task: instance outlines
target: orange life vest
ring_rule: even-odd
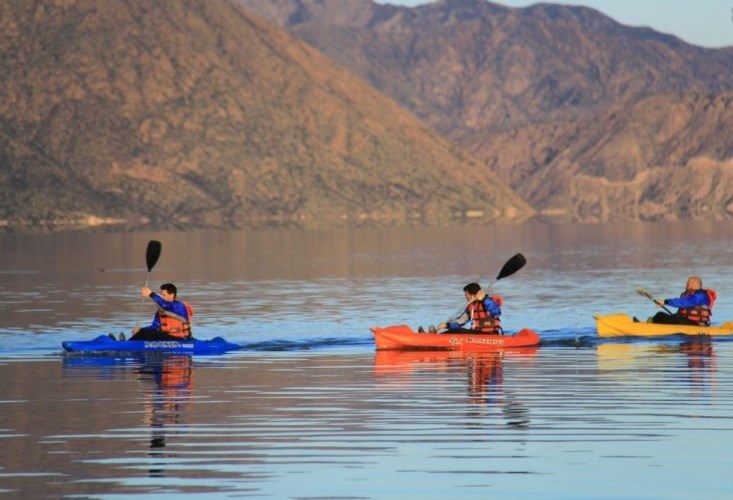
[[[482,300],[475,300],[467,305],[467,311],[470,318],[473,322],[473,329],[481,333],[492,334],[501,334],[502,332],[500,318],[492,316],[485,308]],[[501,297],[491,297],[497,304],[501,304]]]
[[[183,303],[187,309],[188,319],[185,318],[175,313],[159,308],[157,313],[161,327],[161,332],[165,333],[171,336],[183,339],[188,339],[191,335],[191,319],[193,315],[193,311],[190,305],[184,302]]]
[[[702,290],[708,295],[709,301],[709,305],[703,305],[690,308],[679,308],[678,313],[692,322],[702,326],[709,326],[711,318],[713,304],[717,298],[717,294],[713,289]],[[692,295],[697,292],[688,293],[686,292],[681,295],[683,297]]]

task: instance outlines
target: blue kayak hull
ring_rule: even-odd
[[[87,352],[91,353],[108,352],[123,352],[127,353],[134,352],[162,352],[196,354],[217,354],[240,349],[241,345],[230,343],[220,337],[216,337],[210,340],[188,340],[178,341],[168,340],[146,341],[135,341],[131,340],[119,341],[104,335],[101,335],[91,341],[65,341],[61,343],[65,350],[71,352]]]

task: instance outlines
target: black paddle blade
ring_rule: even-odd
[[[146,254],[146,260],[148,272],[150,272],[157,262],[161,253],[162,247],[161,243],[156,240],[150,240],[147,247]]]
[[[523,267],[526,263],[526,259],[521,253],[517,253],[506,262],[498,274],[496,279],[497,281],[501,279],[511,275],[515,273]]]

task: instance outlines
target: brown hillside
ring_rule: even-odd
[[[398,106],[315,51],[273,27],[236,9],[226,0],[170,1],[17,0],[0,3],[0,62],[5,80],[0,93],[0,218],[5,226],[79,224],[124,220],[126,224],[185,228],[198,226],[237,227],[283,224],[310,226],[376,223],[441,223],[476,216],[484,220],[511,220],[529,215],[533,211],[503,183]]]
[[[733,218],[733,136],[729,133],[733,118],[733,91],[715,96],[667,94],[648,97],[632,104],[617,105],[596,116],[576,121],[541,124],[477,140],[472,146],[477,154],[489,159],[489,166],[510,182],[524,197],[548,215],[592,222],[625,219],[665,220],[715,218]]]
[[[635,218],[668,219],[731,216],[727,173],[731,167],[730,132],[733,122],[728,106],[733,84],[733,49],[703,49],[650,29],[626,27],[590,8],[542,4],[520,9],[508,8],[482,0],[442,0],[412,8],[378,4],[370,0],[231,0],[286,28],[374,85],[479,158],[538,210],[574,221],[598,221]]]
[[[509,8],[483,0],[441,0],[411,8],[378,4],[370,0],[231,0],[238,5],[279,24],[368,81],[446,135],[461,141],[466,135],[511,128],[580,113],[658,93],[683,92],[714,93],[733,89],[733,50],[703,49],[650,29],[623,26],[594,9],[543,3],[524,8]]]

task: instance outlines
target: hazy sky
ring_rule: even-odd
[[[733,0],[594,0],[560,1],[547,0],[541,3],[550,3],[572,5],[581,5],[594,8],[624,25],[650,27],[660,32],[675,35],[691,44],[707,47],[733,46]],[[435,0],[374,0],[380,3],[410,6],[429,3]],[[525,7],[541,2],[521,0],[505,0],[492,2],[511,7]]]

